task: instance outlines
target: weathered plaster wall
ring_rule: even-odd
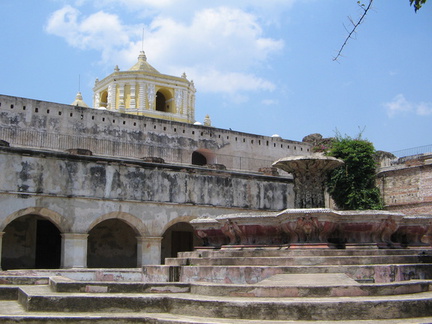
[[[432,164],[425,164],[419,160],[416,164],[412,162],[407,164],[397,165],[392,167],[384,168],[378,174],[377,182],[383,197],[386,209],[400,211],[408,215],[432,214]]]
[[[197,150],[209,155],[214,155],[211,162],[225,165],[229,169],[257,171],[260,167],[270,167],[273,161],[289,155],[302,155],[309,154],[310,144],[287,140],[277,137],[261,136],[216,128],[119,113],[34,100],[0,95],[0,139],[10,142],[11,146],[20,146],[64,151],[73,148],[81,148],[91,150],[94,154],[118,157],[139,158],[147,156],[163,158],[166,162],[191,164],[192,152]]]
[[[136,219],[127,220],[129,224],[141,223],[136,229],[143,234],[161,236],[166,225],[176,218],[188,216],[192,218],[211,213],[219,214],[231,209],[278,210],[293,206],[293,188],[292,181],[286,178],[208,169],[204,167],[192,167],[147,163],[135,160],[111,159],[93,156],[79,156],[43,151],[34,151],[12,148],[0,148],[0,163],[3,169],[0,175],[0,201],[2,208],[0,212],[0,231],[14,218],[22,214],[11,215],[26,207],[37,208],[45,208],[53,212],[50,216],[63,232],[87,233],[105,215],[124,214]],[[39,214],[37,209],[33,214]]]
[[[290,180],[286,178],[209,169],[204,167],[189,167],[161,164],[148,163],[135,160],[106,159],[94,156],[79,156],[61,153],[38,152],[7,148],[1,148],[0,153],[0,162],[4,170],[0,174],[0,191],[5,192],[15,192],[22,198],[34,194],[51,196],[76,197],[83,197],[89,199],[101,199],[113,201],[126,201],[172,203],[241,208],[280,210],[289,206],[292,194],[292,185]]]
[[[223,214],[254,210],[280,210],[293,206],[293,186],[291,178],[276,176],[267,176],[260,173],[250,173],[219,170],[203,167],[143,162],[137,159],[119,159],[96,156],[84,156],[58,152],[9,147],[0,147],[0,163],[2,167],[0,174],[0,238],[3,231],[3,262],[10,268],[15,266],[29,268],[34,262],[34,253],[26,248],[34,249],[34,242],[27,242],[34,231],[26,231],[26,237],[18,241],[10,242],[10,236],[20,232],[7,225],[20,226],[24,215],[48,220],[57,227],[62,237],[61,267],[79,267],[92,266],[127,267],[146,264],[159,264],[161,259],[161,243],[165,233],[177,223],[190,221],[198,217],[213,217]],[[104,221],[120,220],[117,226]],[[120,261],[113,256],[119,254],[124,258]],[[165,251],[170,254],[170,248],[165,247]]]

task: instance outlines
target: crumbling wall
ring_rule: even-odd
[[[62,197],[68,198],[79,197],[117,201],[155,202],[175,204],[186,204],[235,208],[248,208],[258,210],[279,210],[292,207],[293,189],[292,181],[284,177],[270,176],[210,169],[205,167],[189,167],[167,164],[142,162],[137,160],[112,159],[93,156],[81,156],[68,154],[25,150],[10,148],[0,148],[0,162],[4,170],[0,174],[0,188],[2,192],[16,193],[22,198],[35,195]]]
[[[408,215],[428,214],[432,214],[432,164],[426,164],[420,161],[411,161],[407,164],[402,164],[387,168],[382,169],[378,174],[377,183],[381,191],[386,209],[391,210],[400,211]]]

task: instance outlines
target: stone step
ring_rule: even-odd
[[[54,292],[78,292],[101,293],[177,293],[183,293],[190,292],[190,283],[167,283],[129,282],[98,281],[81,281],[75,280],[61,276],[54,276],[50,278],[50,286]]]
[[[142,281],[142,268],[128,268],[124,269],[120,268],[111,269],[107,268],[73,268],[71,269],[40,269],[18,270],[10,270],[2,272],[0,279],[4,277],[12,284],[34,284],[26,281],[31,280],[35,281],[35,284],[48,284],[49,277],[61,275],[77,280],[111,281],[123,281],[138,282]],[[24,280],[20,283],[19,280]]]
[[[13,285],[0,285],[0,301],[11,300],[17,300],[18,298],[18,293],[19,289],[17,286]]]
[[[285,266],[308,265],[306,266],[319,265],[352,265],[375,264],[399,264],[420,263],[422,259],[415,255],[392,255],[386,256],[382,255],[376,256],[347,256],[302,256],[280,257],[224,257],[222,256],[218,258],[187,258],[165,259],[165,265],[181,266],[184,265],[224,265],[228,266],[235,265],[241,265],[245,266],[250,265]]]
[[[423,281],[419,280],[380,284],[360,284],[354,281],[356,284],[349,284],[342,282],[336,284],[332,284],[325,280],[322,285],[313,285],[306,282],[302,282],[286,285],[288,284],[279,281],[273,282],[265,282],[267,279],[257,284],[253,285],[212,284],[214,283],[192,283],[190,292],[197,295],[220,296],[243,297],[273,298],[290,297],[332,297],[355,296],[380,296],[391,295],[412,294],[429,291],[432,281]],[[301,275],[278,275],[281,276],[294,276],[293,280],[298,280],[297,276],[305,277],[302,273]]]
[[[16,301],[2,301],[0,304],[0,322],[4,324],[14,324],[18,323],[35,324],[45,323],[46,324],[71,323],[90,324],[94,323],[115,324],[142,323],[175,324],[231,324],[235,322],[237,324],[280,324],[284,323],[307,324],[392,324],[409,324],[432,323],[432,317],[422,317],[398,319],[374,320],[357,320],[353,321],[349,320],[338,321],[334,320],[326,321],[321,320],[317,321],[269,320],[237,319],[214,318],[197,316],[163,313],[147,313],[137,312],[131,313],[113,312],[109,313],[99,312],[89,312],[82,314],[77,314],[61,312],[26,312],[22,306]]]
[[[222,296],[265,297],[307,297],[340,296],[368,296],[409,294],[428,291],[432,280],[416,280],[379,284],[361,284],[343,274],[336,273],[334,274],[290,274],[276,275],[253,285],[216,284],[212,283],[157,283],[103,282],[76,281],[62,277],[51,277],[50,286],[54,292],[62,292],[113,293],[190,293],[199,295]]]
[[[151,312],[215,318],[223,318],[253,320],[303,320],[326,321],[338,320],[385,319],[423,317],[432,316],[432,292],[389,296],[299,298],[279,298],[275,300],[241,297],[211,296],[196,295],[187,293],[183,294],[112,294],[70,293],[66,294],[53,292],[46,286],[30,286],[21,288],[19,299],[26,311],[54,312],[60,309],[64,312],[119,312]]]
[[[18,298],[19,285],[47,285],[49,282],[49,277],[31,276],[18,276],[0,275],[0,301],[11,300],[17,300]]]
[[[19,275],[0,275],[0,285],[5,285],[3,284],[10,285],[44,285],[48,284],[49,280],[49,276],[26,276],[18,274]]]
[[[428,246],[417,249],[379,249],[375,248],[365,249],[330,249],[284,248],[270,249],[272,248],[238,248],[220,249],[198,250],[178,253],[178,258],[208,258],[231,257],[274,257],[307,256],[350,256],[383,255],[432,255],[432,249]]]
[[[178,272],[177,281],[184,282],[205,282],[239,284],[251,284],[256,283],[274,275],[281,274],[297,274],[320,273],[345,273],[351,278],[361,282],[371,282],[378,283],[416,279],[432,279],[432,266],[429,264],[380,264],[376,265],[336,265],[314,266],[192,266],[194,265],[178,267]],[[164,279],[169,282],[169,277],[162,278],[161,274],[160,266],[150,266],[145,267],[146,277],[145,281],[160,281]],[[159,280],[154,280],[152,273],[157,273],[153,276]],[[170,267],[166,266],[167,273]]]
[[[53,292],[48,285],[46,286],[21,286],[18,295],[18,300],[26,311],[54,312],[61,310],[64,312],[93,312],[96,310],[103,312],[155,312],[157,313],[166,311],[166,295],[162,294],[127,293],[63,293]]]

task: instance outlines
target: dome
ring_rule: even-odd
[[[159,74],[159,72],[147,62],[147,59],[144,51],[141,51],[139,56],[138,58],[138,62],[128,70],[131,71],[142,71],[146,72],[155,73]]]
[[[75,98],[75,101],[72,103],[70,104],[73,106],[86,107],[86,108],[90,107],[83,101],[83,98],[81,92],[78,92]]]

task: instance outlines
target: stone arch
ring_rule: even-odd
[[[216,164],[216,155],[213,151],[206,149],[197,149],[199,150],[195,150],[192,154],[192,165],[197,165]]]
[[[177,218],[168,223],[164,228],[162,235],[161,250],[161,263],[164,264],[165,258],[172,257],[176,257],[178,252],[193,251],[194,247],[197,246],[202,245],[201,239],[194,234],[194,230],[192,226],[189,222],[196,217],[190,217],[186,216]]]
[[[87,266],[90,268],[134,268],[138,266],[137,250],[138,248],[137,231],[131,226],[123,220],[118,218],[111,218],[103,221],[94,226],[88,233],[87,256]]]
[[[100,102],[99,106],[101,107],[105,107],[106,108],[108,104],[108,91],[105,90],[100,93],[100,99],[99,104]]]
[[[58,213],[49,209],[41,207],[29,207],[17,211],[13,213],[7,217],[1,222],[0,227],[0,232],[4,231],[5,227],[10,223],[16,219],[23,216],[30,215],[37,215],[42,217],[50,221],[58,228],[61,233],[65,233],[70,232],[70,226],[67,221],[65,217]]]
[[[55,269],[60,268],[61,258],[61,250],[62,242],[60,229],[52,220],[37,214],[27,213],[27,214],[16,217],[5,226],[3,230],[1,263],[3,270],[16,269]]]
[[[174,104],[175,106],[175,100],[174,102],[173,96],[170,90],[165,88],[161,88],[157,90],[156,95],[156,111],[175,113],[176,110]]]
[[[104,215],[95,220],[89,227],[88,231],[87,260],[87,266],[90,268],[133,268],[138,266],[138,242],[139,238],[149,235],[147,229],[140,219],[130,214],[122,212],[113,212]]]
[[[123,212],[112,212],[103,215],[92,222],[88,228],[87,233],[98,224],[105,220],[112,219],[118,219],[123,221],[135,230],[137,236],[144,237],[149,235],[148,229],[139,218],[131,214]]]

